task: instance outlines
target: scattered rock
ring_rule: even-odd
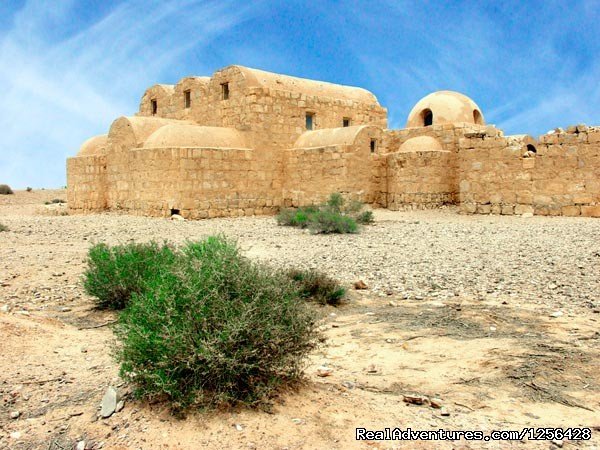
[[[550,317],[554,318],[558,318],[563,316],[563,312],[561,311],[557,311],[552,313],[551,312]]]
[[[421,405],[429,403],[429,400],[427,396],[415,395],[404,395],[402,400],[406,403],[410,404]]]
[[[117,413],[121,411],[124,407],[124,400],[119,400],[116,406],[115,411]]]
[[[173,214],[170,218],[171,220],[176,221],[185,221],[185,218],[178,214]]]
[[[333,372],[333,369],[325,366],[321,366],[317,368],[317,375],[320,377],[326,377],[330,376]]]
[[[298,418],[294,418],[293,417],[292,422],[298,425],[303,423],[304,421],[302,419]]]
[[[392,300],[389,303],[390,306],[395,307],[399,306],[398,303]]]
[[[21,438],[21,433],[17,431],[10,433],[11,440],[12,439],[17,440]]]
[[[551,443],[560,448],[562,448],[564,444],[563,440],[559,440],[555,439],[550,441],[552,442]]]
[[[368,289],[368,287],[364,281],[360,280],[354,283],[354,289],[359,290],[364,290]]]
[[[442,407],[440,412],[441,416],[450,416],[450,413],[446,407]]]
[[[439,409],[442,408],[442,400],[438,398],[432,397],[429,401],[431,407]]]
[[[78,450],[86,450],[86,442],[84,441],[79,441],[76,446],[75,449]]]
[[[344,381],[343,383],[342,381],[342,386],[348,389],[354,389],[356,384],[350,381]]]
[[[18,419],[20,416],[20,412],[18,411],[13,411],[11,412],[10,413],[10,418],[14,420],[14,419]]]
[[[379,372],[379,369],[373,364],[371,364],[366,368],[366,372],[370,374],[374,374]]]
[[[102,406],[100,414],[101,418],[107,418],[111,416],[115,412],[117,407],[117,403],[119,402],[117,390],[110,385],[106,391],[104,396],[102,400]]]
[[[239,424],[234,424],[234,428],[235,427],[237,431],[243,431],[244,428],[243,425]]]

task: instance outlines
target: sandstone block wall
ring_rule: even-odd
[[[377,163],[376,156],[357,154],[353,146],[328,146],[315,148],[293,149],[287,150],[285,185],[283,196],[285,206],[295,207],[321,203],[327,200],[331,193],[340,192],[350,198],[367,203],[374,203],[376,199],[376,194],[379,190],[377,185],[378,181],[373,176],[372,172]]]
[[[458,197],[458,192],[455,172],[451,168],[454,164],[456,159],[454,154],[448,151],[419,151],[415,152],[399,152],[387,154],[387,208],[392,210],[433,208],[448,204],[455,204]]]
[[[283,197],[285,206],[302,206],[323,203],[333,192],[340,192],[353,199],[368,203],[377,203],[382,186],[381,146],[383,130],[375,126],[355,126],[351,127],[319,130],[305,133],[295,142],[295,146],[284,153],[284,172]]]
[[[458,200],[459,182],[457,174],[458,162],[459,140],[466,134],[478,133],[483,134],[487,132],[495,135],[502,132],[492,127],[467,123],[445,124],[396,130],[385,130],[381,151],[388,153],[385,171],[386,177],[384,190],[381,194],[379,203],[393,210],[434,208],[446,204],[456,204]],[[411,140],[420,139],[427,136],[435,141],[439,147],[435,148],[422,148],[417,151],[404,151],[404,144],[410,145]]]
[[[114,209],[154,216],[168,216],[175,211],[187,218],[196,219],[215,217],[270,214],[279,206],[279,202],[272,196],[271,175],[254,159],[253,150],[245,149],[198,148],[144,148],[130,151],[130,178],[120,181],[122,189],[118,192]]]
[[[354,88],[339,87],[340,93],[333,88],[320,90],[317,82],[284,77],[279,80],[277,75],[237,66],[230,66],[216,72],[212,77],[186,77],[176,85],[156,85],[147,90],[141,101],[139,115],[152,116],[152,99],[158,103],[156,117],[191,120],[201,125],[228,127],[251,132],[257,149],[281,149],[290,148],[299,136],[306,131],[306,112],[314,113],[314,129],[342,127],[344,118],[349,119],[351,125],[373,124],[385,128],[387,124],[387,110],[379,105],[372,95],[356,95],[344,99],[345,90],[352,93]],[[190,90],[191,103],[189,108],[185,108],[184,95],[185,90]],[[301,92],[295,85],[306,81],[306,92]],[[223,99],[223,86],[226,82],[228,86],[228,99]]]
[[[488,127],[469,123],[459,123],[455,124],[448,124],[436,125],[425,127],[408,128],[397,130],[387,130],[384,137],[383,144],[385,152],[392,153],[398,151],[403,143],[412,138],[424,136],[429,136],[439,140],[443,150],[457,153],[459,149],[459,141],[465,134],[474,133],[484,133]]]
[[[536,153],[526,151],[529,139],[506,137],[464,138],[460,143],[460,199],[462,212],[470,213],[522,214],[527,213],[543,215],[589,216],[600,217],[600,128],[574,127],[567,133],[561,132],[543,136],[535,147]]]
[[[79,213],[91,211],[100,211],[106,209],[106,200],[105,196],[106,186],[106,157],[103,155],[94,155],[69,158],[67,162],[67,184],[69,188],[67,191],[67,201],[71,211]]]

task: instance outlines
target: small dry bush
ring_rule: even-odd
[[[193,406],[210,407],[240,403],[252,406],[262,404],[280,387],[300,378],[306,356],[318,344],[317,313],[302,297],[298,284],[282,271],[252,262],[241,255],[236,245],[223,237],[211,237],[203,241],[189,243],[178,249],[166,245],[148,244],[132,244],[111,248],[101,243],[90,250],[86,289],[93,295],[100,296],[101,306],[127,307],[121,312],[116,332],[118,339],[116,357],[121,367],[121,376],[134,385],[136,394],[142,398],[167,400],[176,412]]]
[[[322,273],[315,270],[310,270],[290,269],[287,274],[298,286],[299,292],[301,297],[306,299],[323,305],[328,304],[334,306],[340,305],[346,293],[346,289],[339,284],[339,282]]]
[[[279,225],[292,226],[302,228],[307,228],[314,233],[338,233],[342,234],[347,233],[356,233],[359,229],[359,224],[369,224],[373,222],[373,216],[372,212],[364,209],[364,204],[357,201],[348,202],[338,193],[333,193],[326,203],[319,206],[311,206],[294,209],[284,209],[277,215],[276,219]]]
[[[0,195],[9,195],[14,194],[14,193],[10,186],[6,184],[0,184]]]
[[[142,293],[145,288],[146,282],[169,268],[176,258],[173,248],[166,244],[160,245],[154,242],[149,243],[133,243],[111,247],[102,243],[94,245],[88,252],[88,266],[84,274],[84,287],[87,293],[94,297],[96,305],[99,309],[112,309],[119,310],[125,308],[133,295]]]

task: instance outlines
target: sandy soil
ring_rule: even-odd
[[[453,209],[431,212],[376,212],[376,224],[353,236],[314,236],[298,230],[278,227],[271,217],[184,222],[118,215],[64,216],[65,206],[43,204],[47,201],[66,198],[65,192],[46,190],[0,197],[0,222],[10,227],[0,237],[0,449],[67,449],[84,440],[86,448],[137,449],[238,448],[242,449],[527,448],[600,448],[600,219],[460,216]],[[164,240],[179,242],[216,233],[236,237],[247,256],[281,264],[319,268],[349,285],[362,278],[370,289],[350,292],[348,302],[340,308],[322,308],[326,343],[310,357],[304,383],[296,390],[282,393],[266,411],[239,410],[189,414],[185,419],[174,419],[162,405],[137,402],[118,378],[118,370],[109,353],[114,339],[109,324],[115,317],[110,313],[95,311],[79,283],[90,243]],[[592,427],[592,441],[407,442],[355,441],[356,427],[378,430],[386,427],[419,430],[520,430],[525,427]],[[99,405],[107,386],[117,386],[125,397],[125,408],[107,419],[98,419]],[[450,416],[428,405],[409,405],[402,400],[409,394],[438,397]],[[333,369],[327,378],[316,375],[320,365]]]

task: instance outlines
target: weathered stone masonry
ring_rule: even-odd
[[[269,214],[284,206],[299,206],[323,201],[331,192],[340,192],[373,205],[392,209],[431,208],[446,204],[460,204],[463,213],[534,214],[600,216],[600,129],[580,126],[542,136],[538,142],[528,136],[503,136],[502,130],[486,125],[481,110],[473,101],[458,92],[440,91],[423,98],[410,112],[405,130],[387,130],[387,112],[370,92],[363,89],[279,75],[239,66],[230,66],[216,72],[212,77],[186,77],[175,85],[154,85],[144,93],[137,116],[117,118],[106,135],[93,137],[83,144],[78,155],[67,160],[68,203],[71,213],[109,210],[164,217],[176,212],[189,218]]]

